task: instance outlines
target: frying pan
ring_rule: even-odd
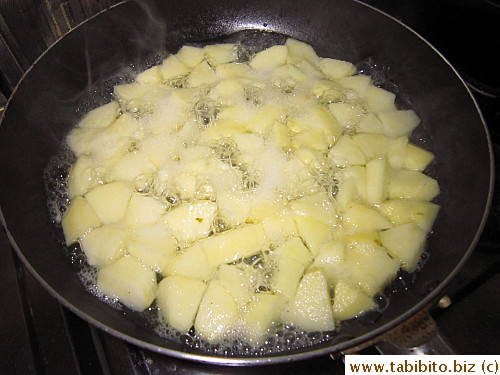
[[[250,365],[287,362],[346,350],[368,341],[406,320],[437,298],[473,249],[482,230],[490,204],[493,185],[493,158],[488,132],[475,102],[464,83],[444,58],[423,39],[393,18],[355,1],[346,0],[280,1],[257,0],[237,1],[158,0],[145,3],[127,2],[104,11],[66,35],[39,58],[22,79],[9,100],[0,129],[0,203],[3,223],[15,251],[38,280],[68,309],[105,331],[136,345],[174,357],[217,364]],[[321,56],[346,60],[371,67],[372,73],[383,77],[382,83],[396,89],[401,106],[414,108],[423,122],[413,135],[414,141],[433,151],[437,156],[430,173],[438,178],[442,191],[436,201],[442,208],[428,242],[427,260],[418,274],[386,290],[391,299],[382,313],[372,319],[354,321],[347,324],[335,335],[319,344],[280,353],[267,353],[257,357],[244,355],[224,356],[160,337],[139,316],[128,311],[114,309],[88,293],[77,276],[75,266],[65,258],[60,236],[49,216],[43,171],[57,153],[67,132],[81,117],[82,101],[90,108],[110,99],[109,81],[127,66],[130,72],[161,58],[163,52],[171,53],[187,43],[239,42],[264,46],[281,41],[287,36],[310,43]]]

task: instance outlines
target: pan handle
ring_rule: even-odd
[[[376,349],[382,354],[417,355],[449,355],[457,353],[440,331],[435,321],[431,316],[427,308],[418,313],[399,326],[383,335],[375,345]]]

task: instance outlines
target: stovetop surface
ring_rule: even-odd
[[[63,307],[49,295],[26,269],[12,251],[2,230],[0,234],[0,285],[4,286],[0,299],[4,308],[1,314],[0,333],[0,374],[154,374],[210,374],[255,373],[255,368],[226,368],[177,360],[130,345],[91,326]],[[430,41],[456,68],[471,88],[487,123],[493,142],[496,161],[500,165],[500,83],[499,62],[493,47],[500,45],[500,5],[494,0],[459,1],[443,0],[439,1],[423,0],[418,2],[395,0],[365,0],[370,4],[400,19]],[[496,190],[491,212],[478,246],[446,290],[446,295],[451,299],[451,305],[445,308],[433,308],[432,313],[440,328],[457,352],[464,354],[500,354],[500,318],[500,298],[495,297],[500,289],[500,192]],[[343,361],[326,356],[288,365],[259,367],[259,374],[299,373],[320,374],[343,373]],[[376,354],[375,348],[367,348],[362,353]]]

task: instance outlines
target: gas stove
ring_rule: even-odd
[[[0,236],[0,285],[4,286],[0,301],[4,308],[1,314],[0,335],[0,373],[19,374],[174,374],[248,374],[256,372],[251,368],[229,368],[189,362],[168,357],[131,345],[93,327],[62,306],[39,284],[13,252],[2,230]],[[500,162],[500,65],[495,51],[500,44],[500,3],[495,0],[439,1],[365,0],[364,2],[393,16],[417,31],[440,51],[455,67],[468,84],[482,112],[491,134],[497,166]],[[442,333],[459,354],[500,354],[500,342],[497,338],[500,333],[500,299],[495,296],[500,287],[500,190],[496,189],[490,214],[478,246],[446,290],[441,302],[430,310]],[[101,10],[112,5],[115,1],[40,1],[3,1],[0,5],[0,91],[6,99],[22,74],[43,50],[72,27]],[[345,373],[341,357],[325,356],[297,363],[259,367],[258,372],[264,374],[299,373],[320,374]],[[360,351],[365,354],[377,354],[375,347]]]

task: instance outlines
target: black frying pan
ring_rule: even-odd
[[[257,364],[290,361],[347,349],[372,339],[413,315],[438,296],[474,247],[481,232],[491,199],[493,172],[492,152],[488,134],[478,109],[464,83],[442,56],[417,35],[394,19],[359,3],[347,0],[282,1],[252,0],[235,2],[183,0],[163,1],[159,0],[145,7],[131,1],[103,12],[64,37],[42,56],[26,74],[9,101],[0,130],[0,203],[4,222],[14,249],[39,281],[67,308],[104,330],[137,345],[175,357],[224,364]],[[385,74],[386,82],[395,82],[404,106],[410,105],[422,119],[422,124],[415,134],[415,140],[436,153],[436,161],[431,172],[438,177],[442,191],[437,200],[442,209],[428,243],[430,256],[412,284],[392,293],[391,301],[382,315],[375,319],[347,324],[336,337],[319,345],[258,357],[225,357],[182,345],[159,337],[135,315],[112,309],[84,290],[73,266],[63,255],[60,239],[49,218],[43,173],[68,131],[82,115],[74,109],[81,106],[86,93],[100,87],[127,64],[142,66],[157,59],[160,52],[174,52],[185,43],[233,42],[238,41],[249,44],[257,41],[263,46],[284,40],[284,35],[311,43],[320,56],[342,59],[357,63],[369,61]],[[98,90],[91,104],[106,100],[106,94]],[[241,31],[251,29],[267,32]]]

